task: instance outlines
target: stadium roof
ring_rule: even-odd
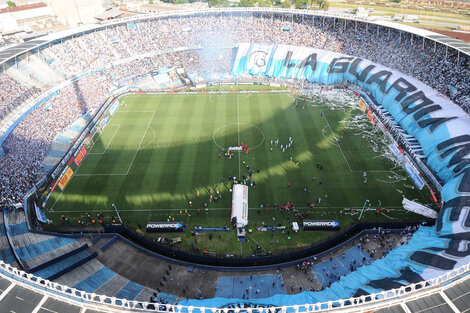
[[[50,34],[36,39],[10,47],[0,51],[0,65],[11,59],[25,53],[30,50],[60,39],[105,27],[142,20],[173,16],[185,16],[215,13],[236,13],[243,14],[248,13],[275,14],[293,14],[316,16],[331,18],[345,19],[353,21],[368,23],[400,30],[406,32],[437,42],[470,56],[470,44],[466,42],[443,35],[427,30],[383,20],[373,17],[360,18],[354,15],[348,14],[319,11],[273,8],[217,8],[211,9],[176,11],[163,12],[144,14],[122,18],[100,24],[91,24],[72,29]]]
[[[470,55],[470,44],[461,40],[438,34],[434,34],[436,35],[432,35],[428,36],[429,38],[438,42],[449,46],[457,50],[459,50],[469,55]]]
[[[126,12],[121,11],[118,9],[110,9],[96,16],[95,18],[99,20],[105,20],[114,19],[124,14]]]
[[[450,47],[456,50],[464,53],[470,56],[470,43],[457,39],[447,36],[433,32],[428,30],[406,25],[382,20],[371,20],[370,22],[381,26],[388,27],[400,30],[414,34],[418,36],[426,38],[437,42]]]
[[[47,40],[37,39],[38,40],[33,40],[29,41],[10,47],[7,48],[1,51],[0,52],[0,63],[3,63],[8,60],[14,57],[22,54],[33,48],[34,48],[46,42],[47,42]]]

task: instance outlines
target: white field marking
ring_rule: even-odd
[[[90,152],[87,154],[96,155],[101,155],[105,154],[109,146],[113,140],[113,139],[119,130],[121,126],[120,124],[119,126],[114,133],[110,140],[106,146],[104,151],[102,152]],[[108,127],[110,126],[112,125],[108,125]],[[102,132],[100,135],[101,136]]]
[[[337,142],[335,143],[333,142],[339,149],[351,173],[352,172],[359,172],[374,173],[372,172],[381,173],[385,173],[392,172],[389,170],[352,170],[348,161],[341,147]],[[324,118],[328,125],[328,127],[330,130],[334,138],[336,139],[336,137],[330,125],[330,124],[322,110],[319,111],[321,111]],[[325,138],[331,143],[332,143],[330,140],[326,138],[326,135]]]
[[[91,152],[95,146],[95,145],[97,141],[101,136],[103,132],[103,130],[100,132],[98,137],[94,143],[92,149],[89,150],[91,151],[86,154],[104,154],[114,137],[117,132],[122,125],[122,124],[117,125],[111,124],[107,124],[106,127],[119,127],[115,132],[112,137],[110,141],[106,147],[104,152],[102,153],[97,153]],[[136,112],[140,112],[138,111],[124,111],[125,112],[129,112],[131,113]],[[75,174],[75,176],[82,176],[82,174]],[[123,112],[123,111],[117,111],[114,113],[118,113]],[[75,172],[79,171],[78,170],[78,167],[77,169]],[[151,112],[153,111],[148,111]],[[82,162],[83,164],[83,159]],[[85,176],[84,174],[83,176]]]
[[[391,172],[394,173],[390,170],[354,170],[351,172],[358,172],[375,173],[389,173]]]
[[[265,135],[261,128],[250,123],[238,123],[240,125],[248,125],[250,126],[258,129],[262,136],[262,140],[255,146],[250,148],[253,150],[259,147],[264,143],[265,139]],[[215,145],[221,149],[225,149],[225,147],[220,146],[215,139],[215,135],[219,130],[229,126],[236,125],[237,123],[228,123],[230,124],[225,124],[217,128],[213,133],[212,138]]]
[[[70,182],[70,178],[63,190],[62,190],[50,209],[49,208],[50,212],[53,212],[53,209],[57,202],[59,200],[63,193],[65,189],[66,189]],[[79,170],[81,166],[84,162],[86,158],[89,153],[87,153],[77,168],[72,176],[81,176],[80,174],[76,174]]]
[[[353,172],[348,161],[347,160],[339,144],[336,141],[335,145],[336,144],[340,151],[343,156],[344,159],[351,173],[352,172]],[[336,137],[333,131],[329,122],[326,117],[326,116],[323,112],[323,110],[320,110],[322,115],[327,123],[334,138],[336,139]]]
[[[240,143],[240,123],[239,106],[239,102],[238,93],[236,98],[237,104],[237,119],[238,135],[238,143]]]
[[[146,130],[143,135],[139,144],[138,148],[137,148],[133,158],[126,173],[127,176],[132,166],[137,154],[141,147],[143,140],[144,139],[147,132],[150,127],[150,125],[153,120],[155,113],[155,111],[153,111],[152,117],[149,122],[147,126]]]
[[[118,113],[155,113],[155,111],[116,111],[115,114]]]
[[[256,241],[253,237],[249,236],[246,236],[250,238],[250,240],[252,240],[258,245],[260,245],[259,242]]]
[[[52,206],[49,210],[49,212],[53,212],[53,209],[55,205],[62,195],[64,191],[68,184],[67,182],[67,184],[63,190],[62,189],[59,195],[55,201]]]
[[[239,107],[239,103],[238,92],[236,97],[237,105],[237,119],[238,137],[238,145],[240,142],[240,122]],[[240,162],[240,150],[238,150],[238,179],[242,178],[241,177]]]
[[[335,142],[330,140],[325,134],[325,129],[328,128],[328,125],[326,126],[322,129],[322,133],[326,141],[327,141],[331,144],[336,145],[338,144],[336,143]]]
[[[127,173],[96,173],[74,174],[74,176],[82,177],[103,176],[127,176],[132,166],[137,154],[140,149],[141,151],[141,146],[142,142],[145,137],[146,133],[147,133],[149,128],[151,128],[150,125],[153,120],[155,113],[154,111],[150,111],[154,113],[153,114],[152,117],[149,122],[147,127],[136,150],[133,158],[126,172]],[[78,167],[77,170],[78,172]]]
[[[148,127],[152,130],[153,134],[153,137],[151,141],[147,144],[141,148],[139,149],[141,150],[145,149],[148,146],[153,143],[153,142],[156,138],[156,134],[155,130],[152,127]]]
[[[103,131],[102,129],[99,133],[98,137],[93,143],[93,139],[92,142],[93,146],[92,149],[89,150],[92,151],[92,150],[94,147],[96,143],[101,136],[103,132]],[[107,123],[106,128],[109,127],[119,127],[122,125],[115,125],[108,124]],[[91,153],[94,154],[100,154],[98,153]],[[88,153],[89,155],[90,153],[90,152]],[[115,113],[117,113],[116,111]]]
[[[89,150],[91,151],[98,140],[101,136],[103,131],[102,129],[101,131],[94,132],[96,133],[92,136],[91,135],[92,149]],[[97,133],[98,135],[96,139],[96,140],[93,141],[93,136],[94,138]]]
[[[240,161],[241,155],[240,157],[240,152],[238,149],[238,174],[239,172],[238,176],[238,180],[240,180],[241,176],[240,177],[241,173],[240,165]]]
[[[179,211],[179,209],[171,209],[165,208],[157,209],[159,208],[156,208],[152,209],[121,209],[118,211],[127,212],[156,212],[175,211]],[[232,208],[210,208],[210,211],[217,211],[232,210]],[[88,210],[88,212],[115,212],[115,210]],[[83,210],[70,210],[66,211],[60,211],[66,213],[70,213],[83,212]],[[391,207],[383,206],[391,210],[402,210],[402,207]],[[317,209],[321,209],[325,210],[329,208],[327,207],[315,207],[316,211]],[[330,207],[330,209],[345,209],[345,207]],[[295,207],[298,209],[310,209],[310,207]],[[348,207],[346,208],[353,209],[360,209],[363,207]],[[190,211],[197,211],[197,208],[192,208],[186,210]],[[249,208],[249,210],[257,210],[260,208]]]
[[[127,175],[126,173],[120,174],[122,173],[109,173],[111,174],[103,173],[88,173],[90,174],[84,173],[86,174],[75,174],[74,176],[78,177],[82,177],[99,176],[125,176]]]

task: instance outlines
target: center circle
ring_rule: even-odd
[[[257,148],[262,145],[265,139],[264,132],[258,127],[252,124],[248,123],[232,123],[223,125],[216,129],[213,133],[213,142],[221,149],[225,149],[236,146],[240,143],[247,144],[252,150]]]

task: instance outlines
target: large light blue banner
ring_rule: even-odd
[[[421,82],[394,70],[364,59],[311,48],[282,45],[243,44],[239,46],[232,70],[232,76],[260,76],[288,78],[326,84],[335,84],[346,81],[356,85],[365,91],[386,109],[401,126],[405,130],[419,141],[423,149],[427,164],[445,183],[441,195],[445,204],[439,213],[435,227],[423,227],[415,233],[409,244],[396,249],[385,258],[352,273],[322,292],[306,292],[296,295],[280,295],[267,299],[254,301],[215,298],[201,301],[194,300],[184,301],[180,304],[201,306],[233,306],[235,302],[254,306],[263,304],[272,305],[301,304],[345,298],[360,294],[377,292],[436,277],[462,265],[467,264],[470,260],[470,215],[470,118],[461,108],[445,97]]]

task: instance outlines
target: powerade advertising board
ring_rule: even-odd
[[[312,231],[323,230],[334,231],[339,230],[340,226],[340,222],[333,220],[304,220],[303,223],[303,231]]]
[[[183,222],[179,222],[177,221],[175,222],[148,222],[146,228],[147,233],[172,232],[184,232],[185,228]]]

